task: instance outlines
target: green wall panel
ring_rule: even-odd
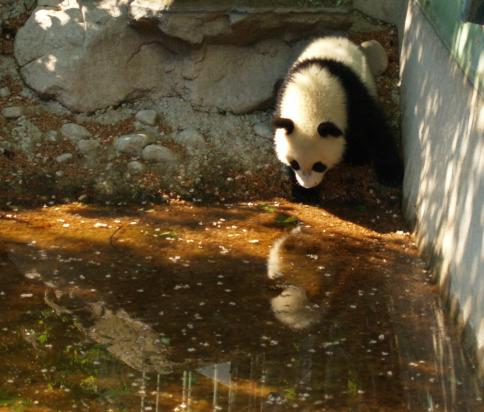
[[[484,26],[463,21],[463,14],[466,4],[466,0],[417,0],[420,4],[425,14],[435,29],[437,33],[476,88],[482,93],[484,89]]]

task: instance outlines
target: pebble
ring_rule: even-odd
[[[205,140],[202,134],[195,129],[191,128],[190,129],[186,129],[176,134],[172,138],[176,143],[184,145],[188,147],[198,148],[202,148],[206,146]]]
[[[44,135],[44,139],[49,142],[53,142],[51,143],[57,142],[58,132],[55,130],[48,130]]]
[[[137,161],[133,160],[135,161],[130,161],[127,165],[127,166],[129,173],[133,174],[137,174],[143,172],[145,169],[145,167],[141,162]]]
[[[140,132],[141,133],[145,132],[150,133],[154,135],[158,135],[160,133],[157,128],[156,126],[150,126],[146,124],[136,120],[133,123],[134,128],[136,132]]]
[[[141,155],[143,149],[150,141],[149,136],[143,133],[137,133],[135,134],[130,134],[117,137],[114,141],[114,145],[115,149],[119,152],[137,156]]]
[[[9,97],[11,93],[10,92],[9,88],[7,87],[2,87],[4,88],[0,88],[0,98],[4,98]]]
[[[154,110],[142,110],[136,113],[135,119],[142,123],[151,126],[155,126],[157,121],[157,112]]]
[[[19,106],[9,106],[11,107],[7,107],[2,110],[2,115],[6,118],[17,118],[23,115],[23,107]]]
[[[76,143],[78,141],[82,139],[89,139],[92,135],[86,128],[80,125],[73,123],[67,123],[62,126],[60,130],[61,134],[71,141],[72,143]]]
[[[170,149],[160,145],[152,144],[145,147],[142,152],[142,157],[145,161],[158,162],[169,162],[177,160],[174,154]]]
[[[93,153],[94,152],[100,147],[100,144],[98,140],[94,139],[88,139],[84,140],[81,140],[77,142],[77,148],[79,152],[86,156]]]
[[[74,156],[70,153],[63,153],[55,158],[55,160],[59,163],[63,163],[72,159],[73,157]]]

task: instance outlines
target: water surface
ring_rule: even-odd
[[[394,411],[482,411],[482,387],[461,348],[457,332],[448,325],[438,294],[399,215],[394,210],[324,209],[279,202],[208,207],[185,205],[110,208],[73,203],[32,208],[12,206],[0,213],[0,307],[0,409],[37,411],[72,410],[105,411]]]

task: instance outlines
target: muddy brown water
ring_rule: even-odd
[[[166,206],[111,208],[74,203],[39,207],[11,207],[0,212],[0,411],[316,411],[482,411],[482,386],[459,344],[459,334],[448,324],[438,294],[399,214],[383,208],[367,210],[323,209],[280,201],[206,207],[187,204]]]

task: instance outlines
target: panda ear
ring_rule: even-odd
[[[272,122],[273,127],[277,129],[281,128],[285,129],[288,135],[292,133],[294,129],[294,124],[292,120],[287,118],[275,117]]]
[[[320,136],[324,138],[327,137],[338,137],[343,135],[343,133],[334,123],[330,122],[323,122],[319,124],[318,129],[317,129]]]

